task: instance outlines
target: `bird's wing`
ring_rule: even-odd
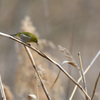
[[[31,38],[31,37],[24,34],[20,34],[20,39],[24,42],[30,42]]]

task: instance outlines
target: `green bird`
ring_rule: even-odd
[[[29,32],[21,32],[14,34],[11,36],[16,36],[20,38],[21,40],[22,41],[26,43],[30,43],[33,42],[31,43],[36,43],[38,46],[38,38],[33,34]],[[30,45],[31,44],[29,44],[29,45]]]

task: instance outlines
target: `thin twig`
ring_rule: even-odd
[[[69,64],[73,66],[79,70],[79,68],[74,62],[70,61],[63,61],[61,65],[65,64],[65,63]],[[60,75],[61,71],[60,69],[59,71],[56,78],[53,83],[51,87],[52,90],[53,87],[57,81]]]
[[[83,81],[83,86],[86,92],[87,92],[87,89],[85,76],[84,74],[82,62],[80,53],[78,53],[79,60],[81,72],[81,76]],[[87,100],[88,100],[87,96],[86,99]]]
[[[60,64],[59,64],[49,57],[43,53],[39,50],[34,47],[32,47],[29,45],[14,37],[10,35],[0,32],[0,35],[11,39],[20,43],[28,47],[36,52],[43,57],[48,60],[52,63],[56,65],[69,79],[81,89],[83,93],[87,96],[89,100],[91,100],[90,96],[86,93],[84,89],[74,80],[72,76],[71,76],[62,68]]]
[[[66,60],[61,63],[61,65],[65,64],[66,63],[71,65],[79,70],[79,68],[75,62],[74,58],[73,57],[69,51],[65,48],[63,48],[63,47],[59,45],[59,47],[58,45],[60,52],[61,50],[68,59],[69,57],[69,61],[66,61]],[[51,88],[53,88],[53,87],[57,81],[60,75],[61,70],[59,70],[59,71],[56,78],[53,83]]]
[[[100,54],[100,49],[98,52],[91,62],[87,68],[84,73],[84,75],[88,72],[91,67],[99,56]],[[69,100],[73,100],[72,99],[76,91],[77,87],[77,86],[76,84],[71,95],[69,99]],[[80,77],[77,82],[78,83],[81,81],[82,77]]]
[[[56,78],[53,83],[51,87],[51,90],[57,81],[60,75],[61,70],[59,70],[59,71]]]
[[[61,65],[65,64],[65,63],[69,64],[73,66],[79,70],[79,68],[75,62],[75,61],[71,54],[67,49],[62,47],[63,46],[58,45],[60,46],[58,46],[61,51],[64,52],[66,57],[69,58],[70,61],[63,61]],[[53,83],[51,87],[51,90],[57,81],[60,75],[61,70],[59,70],[59,71],[56,78]]]
[[[93,100],[93,96],[94,97],[97,85],[98,82],[100,77],[100,71],[99,74],[95,83],[94,89],[92,95],[91,100]]]
[[[6,100],[6,98],[3,86],[1,78],[1,75],[0,78],[0,100]]]
[[[35,70],[40,81],[42,87],[44,91],[44,92],[46,95],[48,99],[48,100],[52,100],[51,99],[45,86],[42,80],[42,79],[39,74],[36,68],[35,63],[35,62],[31,53],[28,47],[24,46],[27,53],[33,66],[33,67]]]

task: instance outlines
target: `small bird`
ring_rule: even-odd
[[[16,36],[20,38],[21,40],[22,41],[26,43],[30,43],[32,42],[37,44],[38,46],[38,38],[33,34],[29,32],[18,32],[20,33],[12,34],[12,36]],[[30,45],[31,44],[29,44],[29,45]]]

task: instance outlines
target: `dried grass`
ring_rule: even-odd
[[[10,90],[8,86],[4,85],[4,90],[6,97],[7,100],[13,100],[13,95]]]
[[[67,76],[74,84],[78,86],[89,100],[91,100],[90,96],[87,93],[79,83],[82,77],[80,78],[79,79],[77,83],[72,76],[70,76],[57,62],[56,63],[54,58],[52,59],[47,56],[45,52],[45,54],[40,51],[41,50],[35,49],[38,48],[35,44],[32,44],[36,47],[30,47],[30,46],[15,38],[11,36],[4,33],[0,32],[0,35],[7,37],[14,40],[24,45],[18,45],[17,43],[15,44],[17,52],[18,58],[18,68],[16,76],[16,90],[19,95],[24,97],[24,95],[33,94],[39,99],[44,100],[46,99],[45,93],[44,93],[40,83],[39,80],[39,75],[43,81],[43,83],[45,83],[49,93],[52,98],[52,99],[56,100],[61,100],[61,94],[63,94],[64,93],[63,88],[61,85],[61,81],[59,80],[57,85],[55,86],[58,87],[59,85],[59,88],[54,88],[52,93],[51,89],[50,91],[50,87],[53,79],[55,75],[56,74],[51,72],[53,72],[49,65],[49,63],[44,60],[46,59],[42,59],[40,56],[44,57],[45,58],[50,61],[50,62],[54,64]],[[21,31],[27,31],[31,32],[35,34],[39,37],[39,35],[36,31],[34,27],[33,27],[31,22],[29,18],[27,17],[22,23]],[[33,56],[34,56],[35,61],[36,65],[36,70],[33,70],[33,68],[27,54],[24,49],[23,46],[28,48],[28,47],[32,49],[31,51]],[[62,51],[66,53],[66,57],[70,60],[66,62],[76,68],[78,68],[77,63],[76,65],[75,61],[71,55],[70,52],[66,51],[66,49],[62,48]],[[45,39],[43,42],[41,41],[43,40],[39,39],[41,45],[43,46],[40,46],[40,49],[43,49],[45,47],[44,43],[47,46],[51,46],[52,48],[52,44],[55,47],[50,41],[48,43]],[[86,73],[92,65],[96,59],[100,54],[100,50],[97,55],[94,58],[88,67],[85,71],[81,73],[84,75],[84,78]],[[97,85],[99,78],[96,79],[98,80],[96,81],[92,97],[94,96]],[[72,100],[74,93],[75,95],[75,91],[74,89],[70,98],[70,100]],[[37,54],[33,51],[35,51],[39,54]],[[81,62],[81,68],[82,66],[82,60]],[[51,55],[49,54],[48,54],[49,56]],[[98,77],[100,76],[100,73],[99,75]],[[43,43],[42,45],[41,43]],[[36,74],[37,73],[39,74]]]
[[[16,76],[16,91],[19,95],[30,94],[28,93],[34,94],[41,100],[46,100],[46,97],[41,87],[41,83],[40,85],[39,80],[37,76],[35,70],[34,72],[32,65],[31,67],[31,63],[27,55],[25,50],[24,50],[23,46],[19,45],[16,43],[17,52],[18,58],[18,68]],[[52,96],[53,96],[52,98],[59,100],[61,100],[59,93],[59,90],[61,95],[64,92],[62,86],[60,85],[61,83],[59,79],[57,86],[59,86],[59,88],[54,88],[53,93],[53,95],[50,89],[51,84],[54,79],[55,75],[52,71],[49,66],[49,63],[44,61],[46,60],[44,59],[43,59],[37,54],[33,51],[31,49],[31,52],[35,60],[35,61],[39,75],[40,75],[44,82],[51,95]],[[39,37],[39,35],[36,31],[34,27],[33,27],[29,18],[28,16],[27,18],[24,18],[26,19],[22,21],[22,24],[21,31],[27,31],[31,32]],[[55,45],[51,42],[43,39],[39,39],[39,48],[42,49],[46,46],[48,46],[52,48],[55,48]],[[31,45],[35,45],[33,46],[38,47],[34,44]]]

